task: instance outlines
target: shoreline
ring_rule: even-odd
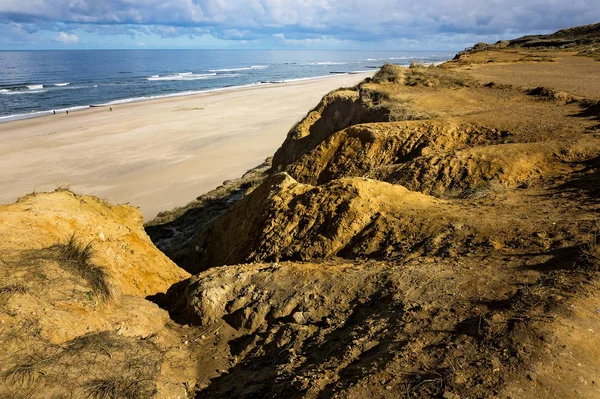
[[[55,116],[54,111],[57,114],[64,114],[67,112],[78,112],[94,108],[102,108],[120,105],[165,99],[169,98],[193,96],[203,94],[229,91],[257,87],[264,87],[270,85],[276,85],[293,83],[297,82],[331,78],[339,76],[366,74],[374,74],[378,69],[371,71],[333,72],[327,75],[300,78],[286,79],[279,81],[263,81],[243,85],[219,87],[211,89],[176,92],[159,95],[154,95],[139,97],[134,97],[114,100],[106,103],[97,103],[86,105],[77,105],[70,107],[53,110],[36,111],[25,114],[19,114],[0,116],[0,126],[6,123],[35,118],[40,118],[46,116]]]
[[[48,115],[0,123],[0,185],[4,188],[0,195],[0,203],[9,203],[32,191],[51,191],[62,184],[79,193],[95,195],[114,203],[128,203],[140,207],[146,220],[150,220],[159,212],[185,205],[200,195],[218,187],[225,180],[236,178],[262,162],[282,144],[290,128],[318,103],[325,94],[340,87],[354,86],[377,71],[352,75],[336,75],[279,84],[267,84],[187,95],[113,105],[112,113],[105,107],[92,107],[68,114]]]

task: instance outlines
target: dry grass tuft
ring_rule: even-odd
[[[27,293],[27,288],[23,284],[17,283],[13,283],[0,287],[0,305],[5,305],[14,295]]]
[[[82,244],[77,238],[75,232],[65,244],[58,244],[60,260],[67,265],[89,283],[94,293],[104,300],[110,299],[111,293],[111,288],[108,281],[109,277],[104,268],[93,263],[92,260],[94,253],[94,249],[91,241],[87,244]]]
[[[11,296],[17,294],[23,294],[27,292],[27,288],[23,285],[19,283],[14,283],[16,284],[11,284],[1,287],[0,288],[0,295],[7,295]]]
[[[425,67],[425,64],[416,60],[412,60],[409,66],[410,69],[415,68],[421,68]]]
[[[14,366],[7,371],[5,375],[7,381],[16,386],[21,387],[29,386],[36,383],[47,376],[47,372],[43,369],[56,360],[51,357],[43,357],[39,355],[32,355],[34,356],[29,356],[22,362]]]
[[[599,270],[600,262],[600,222],[597,222],[595,227],[591,230],[589,241],[581,247],[583,264],[597,271]]]
[[[380,84],[381,83],[389,82],[394,83],[398,83],[402,82],[405,69],[399,66],[391,64],[384,64],[381,68],[372,78],[373,82]]]
[[[81,336],[71,341],[65,349],[65,352],[71,354],[77,354],[83,351],[98,353],[103,354],[112,359],[112,353],[121,349],[125,346],[108,331],[104,331],[99,333],[92,333]]]
[[[493,179],[489,181],[484,181],[480,183],[473,187],[468,188],[462,191],[455,195],[456,198],[466,200],[478,200],[491,197],[505,190],[505,186]]]
[[[118,377],[107,377],[109,378],[95,379],[86,384],[87,397],[95,399],[114,399],[118,398],[123,399],[141,399],[153,396],[155,390],[148,381],[136,380],[130,380]]]
[[[64,184],[60,184],[55,190],[55,192],[66,192],[64,191],[72,192],[68,183],[62,183]]]

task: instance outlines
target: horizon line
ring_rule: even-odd
[[[0,49],[0,52],[5,51],[133,51],[138,50],[142,51],[146,50],[159,50],[163,51],[182,50],[197,51],[201,50],[236,51],[254,51],[258,50],[263,51],[352,51],[371,52],[378,51],[413,52],[447,52],[462,51],[457,49],[453,50],[434,49],[430,50],[386,49],[371,50],[359,49],[334,49],[318,48],[314,49],[300,48],[253,48],[249,49],[227,48],[138,48],[86,48],[66,49],[47,48],[25,49]]]

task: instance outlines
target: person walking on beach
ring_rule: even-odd
[[[110,112],[112,112],[112,107],[108,108],[110,109]]]
[[[54,109],[53,114],[56,115],[56,111]]]
[[[68,109],[67,111],[66,109],[66,115],[70,114],[69,113]]]

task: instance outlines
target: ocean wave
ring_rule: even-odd
[[[0,91],[1,94],[8,95],[12,95],[31,94],[38,94],[47,92],[49,90],[41,89],[32,89],[26,90],[20,89],[22,90],[9,90],[3,91],[5,90]]]
[[[167,98],[180,97],[198,94],[204,94],[214,92],[228,91],[269,85],[273,84],[290,83],[301,81],[321,79],[330,78],[334,76],[340,76],[338,75],[322,75],[324,76],[307,77],[276,81],[268,81],[256,82],[242,85],[238,85],[199,90],[191,90],[187,91],[156,95],[135,97],[115,100],[109,102],[91,105],[94,107],[108,106],[153,100]]]
[[[149,100],[154,100],[168,98],[188,96],[198,94],[204,94],[213,92],[226,91],[259,86],[274,83],[284,83],[283,82],[260,82],[241,85],[222,87],[212,89],[194,90],[158,95],[144,96],[128,98],[110,101],[110,102],[92,105],[92,107],[98,107],[141,102]]]
[[[232,68],[214,69],[208,71],[210,72],[228,72],[243,71],[248,70],[263,69],[268,68],[268,66],[262,65],[251,65],[253,66],[236,68]]]
[[[340,75],[325,75],[319,76],[291,79],[276,81],[268,81],[258,82],[241,85],[235,85],[210,89],[187,91],[156,95],[128,98],[111,101],[109,102],[83,106],[75,106],[70,108],[56,109],[56,113],[62,113],[87,109],[93,107],[115,106],[116,105],[165,98],[178,97],[215,92],[227,91],[243,89],[264,86],[274,84],[289,83],[310,80],[324,79]],[[8,115],[9,116],[0,116],[0,122],[6,122],[16,120],[48,115],[52,115],[54,110],[48,110],[44,111],[38,111],[29,113]],[[0,89],[0,93],[6,94],[7,89]],[[33,92],[28,90],[18,90],[18,92]],[[229,76],[238,76],[239,75],[233,74]],[[221,76],[227,76],[229,75],[218,75]]]
[[[49,84],[26,85],[16,86],[0,89],[0,94],[28,94],[43,93],[48,91],[72,89],[83,89],[91,87],[87,85],[77,85],[73,86],[68,82],[63,83]]]
[[[314,62],[306,64],[304,65],[318,65],[322,66],[333,65],[344,65],[348,63],[346,62],[339,62],[325,61],[323,62]]]
[[[158,75],[153,75],[145,79],[151,81],[161,81],[190,80],[198,80],[209,79],[217,75],[216,73],[204,74],[196,74],[189,72],[183,72],[185,73],[180,73],[169,75],[162,76]]]

